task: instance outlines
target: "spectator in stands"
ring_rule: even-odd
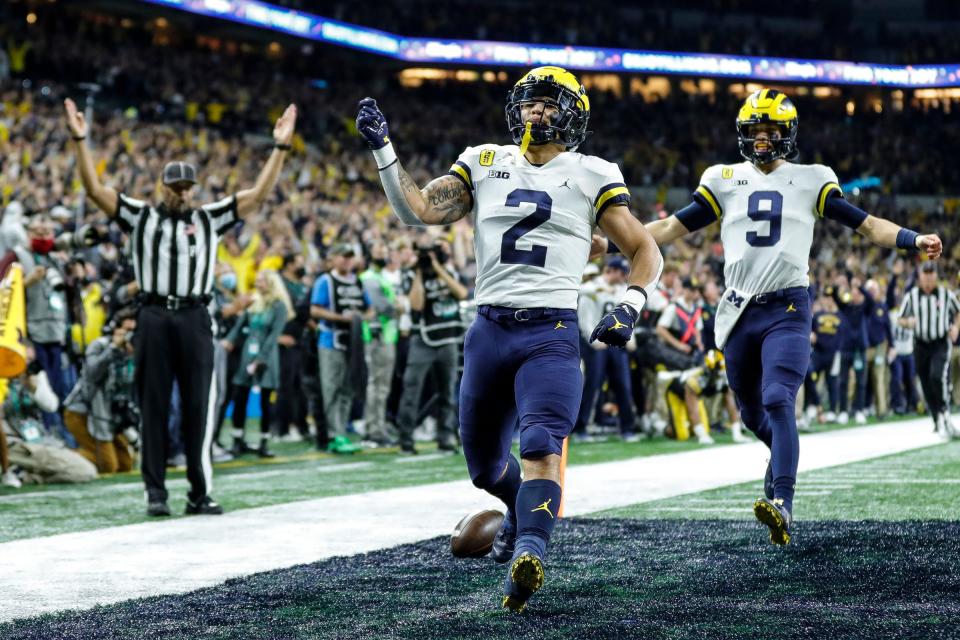
[[[295,317],[294,309],[282,280],[276,272],[263,270],[256,277],[252,303],[239,319],[222,344],[227,351],[232,351],[242,329],[247,329],[239,366],[232,380],[234,386],[233,405],[233,431],[234,441],[232,455],[238,456],[251,451],[244,438],[247,405],[252,388],[259,388],[260,398],[260,441],[255,453],[262,458],[275,457],[269,447],[272,407],[271,396],[278,388],[280,379],[279,340],[286,323]]]
[[[107,334],[94,340],[86,349],[82,374],[64,403],[64,418],[66,425],[79,444],[78,453],[96,465],[99,474],[130,471],[133,467],[131,445],[139,440],[140,415],[134,394],[134,360],[133,339],[136,329],[136,310],[127,308],[118,312],[109,323]]]

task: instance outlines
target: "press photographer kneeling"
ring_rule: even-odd
[[[66,425],[79,444],[78,453],[95,464],[99,473],[112,473],[132,470],[133,466],[131,447],[139,438],[140,416],[134,396],[134,361],[133,338],[136,328],[136,310],[127,308],[119,310],[105,330],[105,335],[92,342],[85,351],[85,363],[81,376],[64,403],[64,416]]]

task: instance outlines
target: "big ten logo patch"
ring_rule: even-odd
[[[510,179],[510,173],[505,171],[495,170],[491,169],[488,173],[488,177],[492,178],[503,179]]]
[[[482,151],[479,157],[479,164],[482,166],[492,166],[494,159],[495,155],[495,151],[491,150]]]

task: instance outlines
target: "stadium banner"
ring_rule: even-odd
[[[821,84],[844,84],[912,88],[960,86],[960,64],[906,66],[838,61],[671,52],[466,40],[411,38],[253,0],[142,0],[145,2],[276,31],[320,42],[353,48],[413,63],[435,63],[483,66],[524,66],[556,65],[572,69],[624,73],[665,74]]]

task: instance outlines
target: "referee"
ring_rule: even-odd
[[[933,262],[926,262],[921,266],[917,287],[908,291],[901,306],[899,325],[914,330],[915,342],[914,355],[918,374],[929,411],[935,422],[935,429],[944,440],[958,435],[949,416],[950,360],[952,345],[960,331],[960,304],[955,294],[938,282],[937,265]]]
[[[248,215],[256,212],[276,185],[293,133],[297,114],[295,106],[290,105],[276,123],[273,133],[275,147],[253,186],[213,204],[196,207],[190,202],[190,191],[196,183],[196,169],[185,162],[169,162],[162,171],[163,201],[158,207],[126,196],[100,182],[85,140],[89,126],[69,98],[65,102],[68,126],[76,145],[79,172],[88,197],[129,235],[130,252],[142,298],[135,347],[136,378],[142,419],[142,473],[147,495],[147,515],[169,516],[165,478],[168,441],[167,429],[173,380],[177,381],[183,405],[182,428],[190,487],[186,508],[186,514],[222,514],[224,509],[210,498],[212,479],[211,444],[214,431],[213,339],[211,321],[207,309],[213,287],[217,245],[224,232]]]

